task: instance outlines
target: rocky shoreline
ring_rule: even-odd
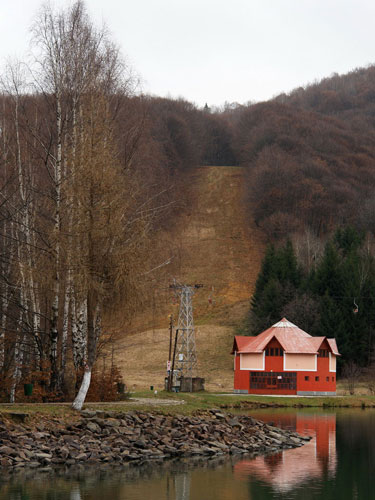
[[[250,416],[227,414],[218,409],[212,409],[192,416],[168,415],[137,411],[123,413],[85,410],[78,419],[69,423],[57,418],[40,420],[34,427],[25,422],[16,423],[0,417],[0,465],[9,470],[17,470],[27,468],[50,470],[55,466],[64,466],[71,467],[81,464],[139,464],[149,461],[163,461],[167,459],[249,454],[253,455],[275,453],[281,450],[302,446],[310,437],[301,436],[294,432],[280,429],[255,419]]]

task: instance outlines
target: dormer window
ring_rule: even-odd
[[[282,357],[284,352],[282,348],[275,347],[277,348],[266,348],[265,353],[266,356],[280,356]]]
[[[319,349],[318,352],[318,357],[323,357],[328,358],[329,356],[329,351],[326,349]]]

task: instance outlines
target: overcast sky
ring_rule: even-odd
[[[85,0],[90,16],[99,24],[105,22],[130,63],[142,79],[142,88],[144,92],[161,96],[182,97],[199,105],[220,105],[226,102],[243,102],[265,100],[336,72],[341,73],[375,62],[375,0],[362,0]],[[42,4],[41,0],[0,0],[0,61],[9,56],[21,56],[28,49],[30,24]],[[54,0],[53,4],[57,6],[69,5],[69,0]]]

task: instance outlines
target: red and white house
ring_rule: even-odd
[[[234,354],[234,393],[263,394],[331,395],[336,395],[336,359],[339,354],[335,339],[324,337],[313,337],[290,322],[284,318],[256,337],[235,336],[232,354]]]

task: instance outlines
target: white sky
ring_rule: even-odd
[[[243,102],[265,100],[336,72],[341,73],[375,62],[375,0],[85,0],[90,16],[99,24],[105,22],[136,72],[141,76],[143,91],[160,96],[183,97],[199,105],[220,105],[226,102]],[[0,62],[9,56],[21,57],[28,49],[30,24],[42,4],[41,0],[0,0]],[[54,0],[53,5],[60,6],[69,5],[69,0]]]

